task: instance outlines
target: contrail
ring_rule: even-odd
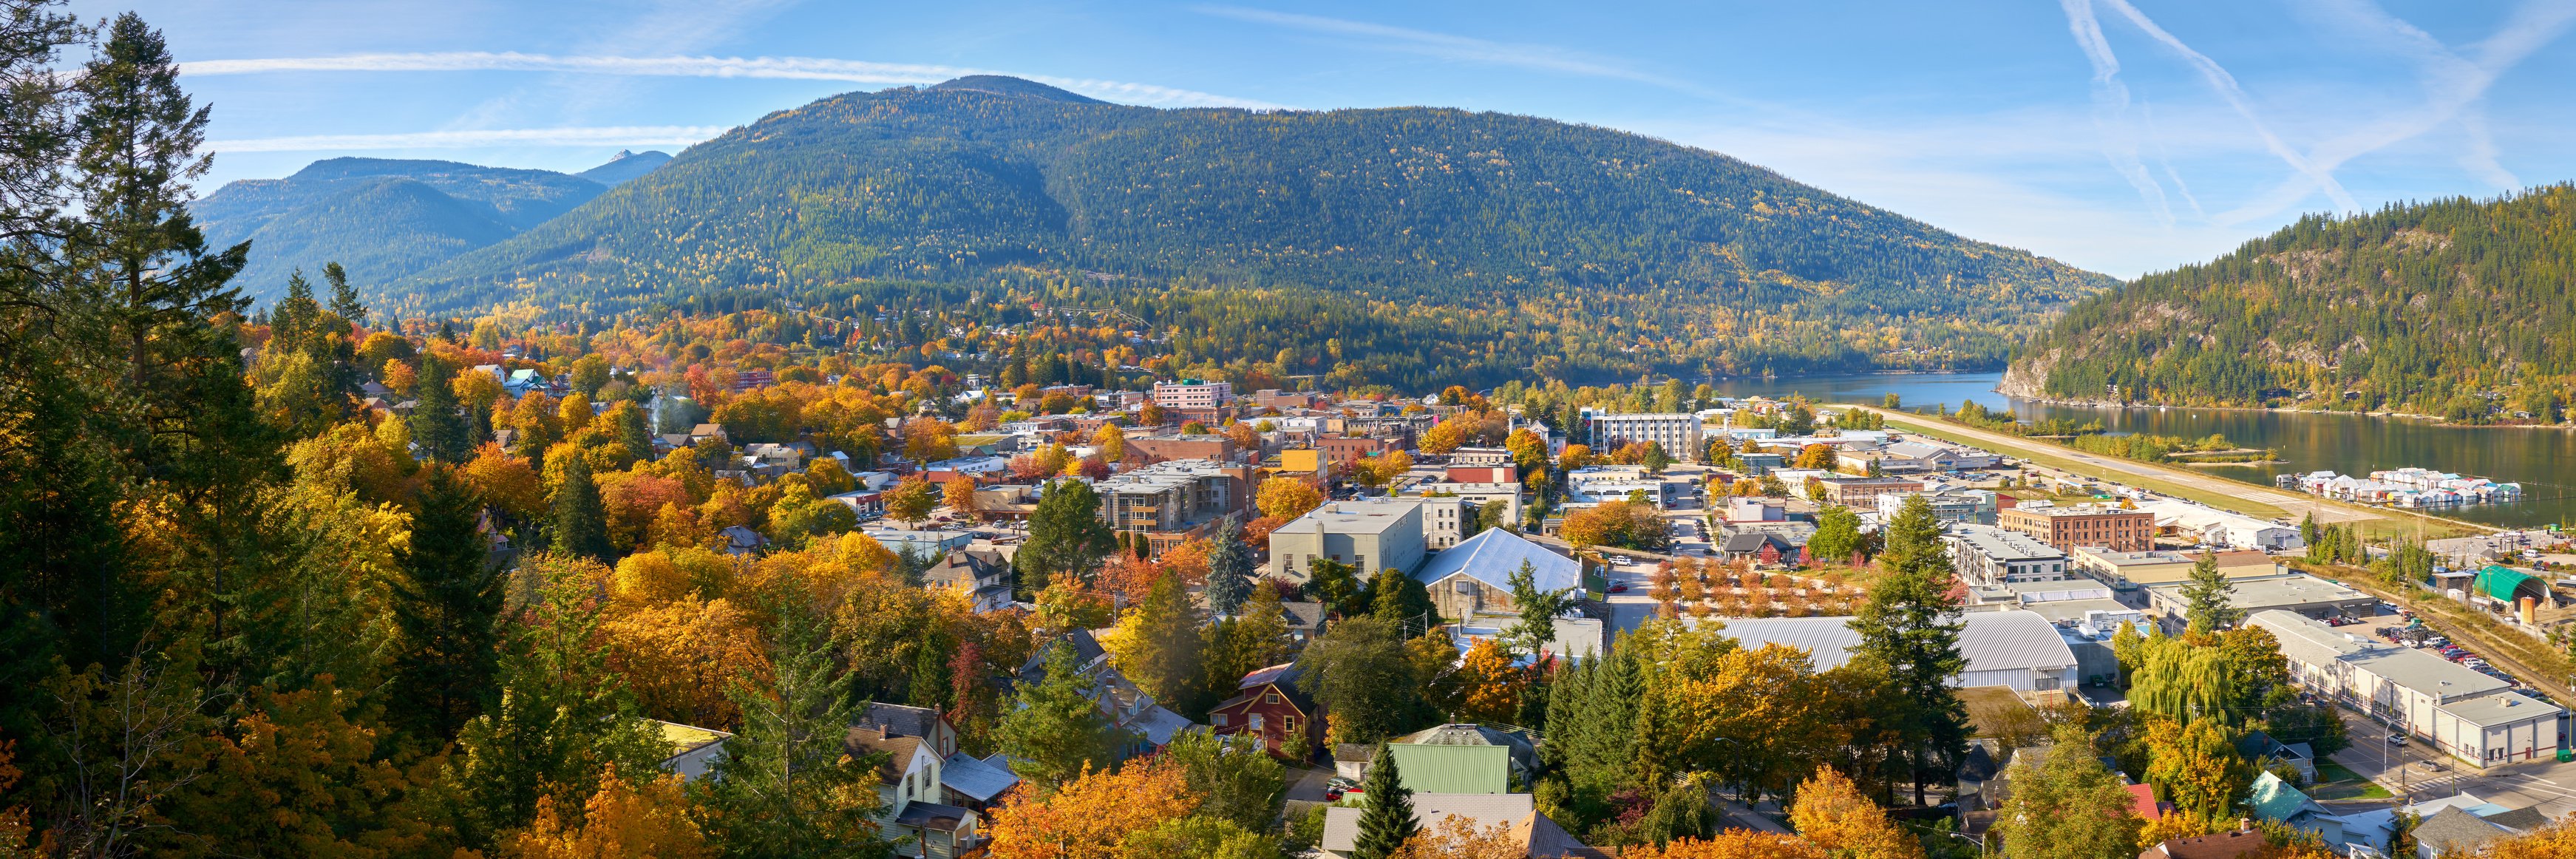
[[[2074,38],[2091,65],[2095,124],[2102,137],[2103,153],[2113,166],[2137,191],[2165,227],[2174,223],[2167,196],[2140,159],[2136,140],[2139,133],[2128,113],[2132,97],[2118,75],[2121,67],[2102,30],[2089,0],[2060,0]]]
[[[1195,6],[1203,14],[1318,33],[1356,37],[1378,47],[1445,60],[1491,64],[1569,74],[1640,82],[1709,99],[1749,104],[1753,102],[1714,91],[1691,82],[1636,69],[1615,60],[1550,45],[1501,42],[1451,34],[1346,19],[1227,6]]]
[[[2147,34],[2183,57],[2235,111],[2249,123],[2269,151],[2314,183],[2344,212],[2358,212],[2359,205],[2332,175],[2331,168],[2323,168],[2281,140],[2255,110],[2235,79],[2215,61],[2193,49],[2149,19],[2126,0],[2101,0]]]
[[[490,146],[644,146],[657,145],[688,146],[721,135],[730,129],[719,126],[631,126],[617,127],[463,130],[383,134],[316,135],[208,141],[207,148],[219,152],[323,151],[485,147]]]
[[[1006,74],[1106,99],[1157,106],[1234,107],[1270,110],[1287,106],[1261,101],[1141,83],[1022,74],[961,67],[802,57],[628,56],[568,56],[511,52],[419,52],[357,54],[333,56],[205,60],[182,63],[183,75],[224,75],[305,72],[537,71],[620,75],[821,80],[884,85],[926,85],[973,74]]]

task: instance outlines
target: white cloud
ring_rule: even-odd
[[[688,146],[723,134],[730,129],[716,126],[626,126],[620,127],[455,130],[405,133],[314,135],[208,141],[206,148],[218,152],[362,151],[517,146]]]
[[[1109,100],[1159,106],[1279,109],[1285,106],[1261,101],[1141,83],[1023,74],[952,66],[798,57],[638,56],[572,56],[511,52],[416,52],[192,61],[182,65],[183,74],[207,76],[299,72],[525,71],[640,76],[817,80],[888,86],[932,84],[962,76],[982,74],[1010,75]]]
[[[1304,31],[1357,38],[1372,47],[1452,61],[1509,66],[1534,70],[1638,82],[1708,98],[1739,101],[1690,82],[1644,71],[1616,60],[1544,44],[1499,42],[1471,37],[1335,18],[1226,6],[1201,6],[1196,9],[1205,14]]]

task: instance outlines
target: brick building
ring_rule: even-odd
[[[2154,515],[2149,512],[2095,504],[2060,506],[2020,506],[1998,511],[1998,526],[2028,535],[2056,548],[2103,547],[2122,552],[2142,552],[2152,550],[2155,527]]]
[[[1218,434],[1188,435],[1139,435],[1127,437],[1124,441],[1129,465],[1147,465],[1174,460],[1197,459],[1224,463],[1235,461],[1236,449],[1231,439]]]

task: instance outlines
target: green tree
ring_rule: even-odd
[[[930,515],[936,507],[939,499],[939,489],[916,475],[907,477],[885,493],[885,505],[887,514],[910,525],[916,525]]]
[[[556,552],[606,563],[615,561],[614,549],[607,531],[604,505],[585,458],[578,456],[567,457],[560,484],[554,491],[547,534],[550,547]]]
[[[1861,523],[1857,514],[1850,509],[1837,505],[1829,505],[1817,513],[1817,530],[1810,536],[1807,546],[1810,557],[1820,563],[1843,564],[1849,562],[1862,546]]]
[[[1409,632],[1419,625],[1426,629],[1437,622],[1437,609],[1428,594],[1427,587],[1403,571],[1392,568],[1382,568],[1371,578],[1367,598],[1373,615],[1397,624],[1399,628]]]
[[[405,705],[389,714],[407,723],[406,728],[438,745],[453,737],[466,722],[482,713],[496,693],[504,578],[490,561],[488,542],[478,528],[479,505],[472,492],[442,466],[427,469],[409,542],[397,552],[402,574],[393,584],[393,617],[403,642],[394,659],[391,693]]]
[[[1333,713],[1333,729],[1339,742],[1375,742],[1407,728],[1422,710],[1418,679],[1398,625],[1380,617],[1358,616],[1333,626],[1302,653],[1299,686],[1327,711]]]
[[[1116,536],[1099,517],[1099,499],[1095,491],[1083,481],[1062,478],[1049,483],[1028,524],[1028,536],[1013,560],[1018,576],[1019,599],[1030,600],[1058,576],[1087,579],[1116,547]]]
[[[2119,776],[2103,766],[2090,739],[2080,729],[2069,727],[2058,730],[2055,744],[2041,762],[2017,761],[2010,776],[2012,790],[1997,819],[2001,853],[2010,859],[2124,859],[2139,852],[2135,842],[2141,821],[2133,812],[2135,800]]]
[[[791,600],[778,605],[779,618],[771,635],[772,679],[763,684],[749,677],[738,678],[726,693],[743,712],[743,725],[727,743],[710,779],[700,780],[698,792],[713,812],[706,816],[716,840],[729,856],[786,859],[802,857],[883,857],[890,851],[874,819],[881,805],[875,788],[883,755],[852,755],[845,746],[853,713],[852,674],[836,662],[825,618]]]
[[[1543,590],[1536,584],[1534,563],[1525,559],[1508,577],[1512,601],[1519,617],[1513,626],[1505,630],[1502,637],[1511,648],[1524,655],[1536,656],[1555,636],[1555,620],[1580,605],[1582,597],[1578,589]]]
[[[1353,859],[1388,859],[1400,852],[1419,831],[1411,798],[1411,791],[1403,786],[1397,765],[1387,745],[1381,742],[1372,757],[1369,770],[1363,778],[1364,801],[1353,849]]]
[[[1179,573],[1167,572],[1158,577],[1126,622],[1135,638],[1136,648],[1120,667],[1126,675],[1148,693],[1180,713],[1203,715],[1208,701],[1201,700],[1205,661],[1199,609],[1186,592]]]
[[[1252,563],[1250,551],[1241,538],[1241,528],[1230,514],[1221,521],[1210,545],[1207,558],[1208,570],[1204,589],[1211,611],[1220,616],[1231,616],[1239,610],[1252,590]]]
[[[1370,591],[1362,586],[1356,575],[1356,566],[1327,558],[1315,558],[1310,561],[1309,577],[1303,586],[1308,595],[1343,617],[1357,617],[1368,609]]]
[[[1189,786],[1189,794],[1201,798],[1196,814],[1227,820],[1249,831],[1263,831],[1282,813],[1287,785],[1287,768],[1265,751],[1263,740],[1256,734],[1239,734],[1221,738],[1206,730],[1188,730],[1177,735],[1159,754],[1182,767]]]
[[[1236,616],[1219,620],[1207,629],[1207,690],[1219,700],[1234,693],[1241,678],[1253,671],[1278,664],[1289,654],[1293,641],[1277,589],[1263,585],[1255,589]]]
[[[995,729],[1003,752],[1015,759],[1013,769],[1036,784],[1050,789],[1080,774],[1085,766],[1109,765],[1124,741],[1120,731],[1104,718],[1093,700],[1098,693],[1095,680],[1080,672],[1072,646],[1060,641],[1048,648],[1044,677],[1034,683],[1023,683]]]
[[[1860,661],[1883,668],[1910,707],[1901,717],[1918,805],[1923,797],[1926,779],[1951,769],[1965,752],[1967,729],[1965,706],[1950,690],[1949,681],[1966,667],[1957,642],[1964,625],[1953,590],[1955,575],[1940,539],[1942,527],[1924,497],[1909,497],[1886,526],[1886,547],[1879,560],[1887,572],[1848,624],[1862,639],[1855,651]]]
[[[461,412],[451,387],[457,370],[449,361],[435,354],[425,354],[419,360],[414,407],[408,419],[413,439],[429,457],[444,462],[462,464],[470,450],[470,430]]]
[[[2233,605],[2234,588],[2231,581],[2218,569],[2215,553],[2205,552],[2195,562],[2181,591],[2185,604],[2185,612],[2191,632],[2209,633],[2242,620],[2243,613]]]

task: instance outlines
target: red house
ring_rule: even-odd
[[[1308,759],[1324,737],[1323,717],[1318,706],[1295,685],[1300,670],[1292,663],[1265,668],[1249,673],[1239,682],[1237,694],[1212,708],[1210,718],[1214,733],[1224,736],[1250,732],[1263,737],[1266,749],[1276,756],[1292,761]]]

